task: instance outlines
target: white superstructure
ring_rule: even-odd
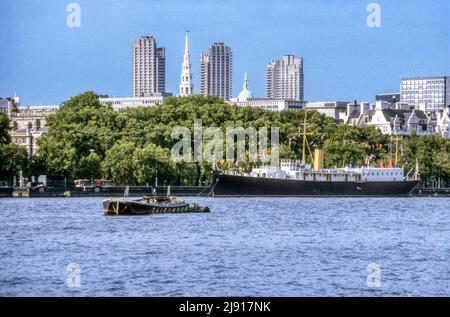
[[[359,168],[350,167],[331,169],[314,170],[309,164],[302,164],[298,161],[285,160],[281,160],[280,167],[269,166],[265,166],[258,168],[254,168],[251,173],[246,174],[245,176],[266,178],[279,179],[286,179],[310,181],[339,182],[353,181],[358,182],[381,182],[404,181],[405,179],[403,168],[393,167],[381,168],[383,167],[357,167]]]

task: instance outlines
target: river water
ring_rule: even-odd
[[[426,296],[430,295],[450,296],[450,198],[195,198],[185,198],[209,206],[212,212],[208,214],[171,214],[137,217],[104,217],[102,213],[101,198],[8,198],[0,199],[0,295],[5,296],[342,296]]]

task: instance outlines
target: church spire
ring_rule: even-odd
[[[188,37],[189,31],[186,31],[185,46],[184,58],[183,60],[181,76],[180,87],[179,95],[182,96],[188,96],[193,94],[192,74],[191,67],[190,59],[189,46],[189,41]]]

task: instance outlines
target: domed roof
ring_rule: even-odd
[[[239,101],[246,101],[253,98],[253,96],[251,92],[248,88],[248,82],[247,73],[244,74],[244,79],[243,90],[239,93],[238,100]]]

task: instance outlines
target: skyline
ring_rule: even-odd
[[[166,48],[166,91],[178,95],[184,47],[185,31],[189,30],[191,58],[195,94],[200,93],[200,56],[213,42],[223,42],[233,50],[233,98],[240,93],[244,71],[249,74],[249,87],[255,97],[265,97],[265,76],[267,63],[287,54],[304,57],[304,100],[357,100],[372,101],[377,93],[399,92],[402,77],[450,75],[449,38],[450,23],[446,14],[450,8],[448,1],[410,1],[403,3],[396,1],[377,1],[381,8],[381,28],[369,28],[366,24],[368,1],[320,1],[313,4],[301,1],[285,1],[258,3],[254,1],[241,2],[181,1],[152,2],[134,1],[119,3],[108,1],[76,1],[81,6],[81,28],[68,28],[66,24],[68,2],[46,1],[15,1],[8,0],[0,2],[0,67],[3,71],[0,82],[0,97],[8,97],[14,94],[15,87],[24,104],[56,104],[87,89],[112,96],[131,96],[131,49],[135,40],[141,36],[154,36],[158,46]],[[212,23],[223,20],[227,23]]]

